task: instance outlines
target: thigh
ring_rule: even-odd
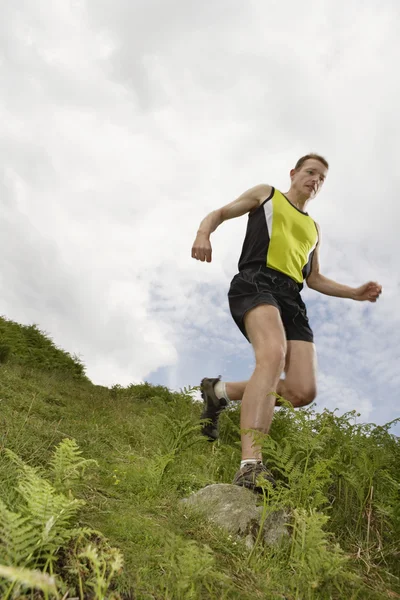
[[[278,352],[284,356],[286,355],[286,339],[284,327],[281,318],[279,310],[274,306],[266,304],[261,304],[252,309],[247,312],[244,318],[244,323],[247,335],[254,349],[257,358],[261,354],[273,352]]]
[[[285,384],[289,389],[298,391],[300,395],[311,396],[316,394],[317,358],[315,344],[310,342],[295,340],[291,340],[287,342],[287,348],[285,368]]]

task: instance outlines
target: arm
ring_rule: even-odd
[[[210,235],[226,220],[238,217],[255,209],[271,194],[271,185],[261,184],[248,190],[232,202],[208,214],[201,222],[192,249],[192,258],[203,261],[211,262],[212,254],[212,250],[210,240]]]
[[[382,286],[375,282],[369,282],[359,287],[354,288],[336,282],[327,278],[320,273],[319,250],[321,239],[320,229],[317,225],[318,233],[318,243],[313,256],[311,271],[307,279],[307,283],[308,287],[326,295],[344,298],[349,298],[354,300],[376,302],[382,290]]]

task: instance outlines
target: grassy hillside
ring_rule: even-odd
[[[279,410],[264,449],[278,482],[277,490],[266,489],[265,506],[272,511],[284,506],[292,511],[292,534],[289,541],[273,550],[257,545],[253,551],[178,504],[180,499],[208,484],[231,481],[240,461],[239,414],[237,408],[223,415],[220,441],[212,446],[199,435],[198,420],[202,408],[186,393],[173,393],[161,386],[142,385],[107,388],[90,383],[79,360],[58,348],[37,327],[25,327],[0,318],[0,598],[120,598],[128,600],[269,599],[308,600],[400,598],[400,443],[389,431],[389,426],[355,425],[353,413],[339,418],[333,412]],[[30,574],[34,568],[55,576],[55,580]]]

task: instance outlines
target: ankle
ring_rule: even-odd
[[[215,384],[214,389],[214,391],[216,395],[219,400],[224,399],[229,403],[230,399],[227,393],[226,388],[226,383],[221,381],[219,381]]]
[[[243,459],[240,464],[240,468],[242,468],[247,464],[253,464],[251,465],[261,464],[262,462],[262,460],[260,459],[253,458],[249,459]]]

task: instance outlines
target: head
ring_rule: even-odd
[[[327,175],[329,167],[328,162],[322,156],[315,154],[309,154],[300,158],[297,162],[295,168],[290,171],[291,184],[291,188],[309,199],[313,198],[317,195],[321,188]]]

